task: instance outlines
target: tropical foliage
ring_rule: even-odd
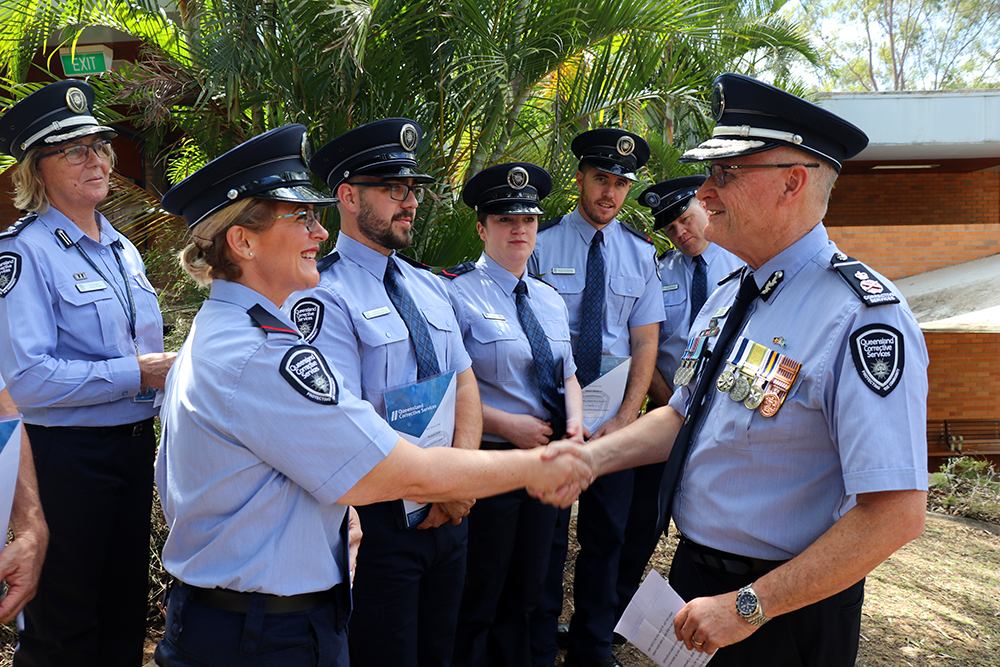
[[[815,58],[806,40],[776,12],[780,5],[763,0],[399,0],[181,0],[164,11],[154,1],[68,0],[57,5],[40,0],[8,0],[0,12],[0,63],[6,63],[7,88],[25,79],[33,53],[52,54],[58,45],[72,45],[85,26],[105,26],[133,35],[146,45],[140,59],[96,81],[103,104],[116,103],[130,110],[127,119],[146,134],[148,145],[162,147],[157,157],[168,161],[168,177],[178,179],[235,144],[265,130],[295,121],[307,125],[317,146],[352,127],[381,117],[404,116],[417,120],[426,132],[419,159],[440,184],[420,209],[414,254],[432,265],[445,266],[474,256],[479,250],[471,212],[457,201],[466,177],[491,164],[515,159],[533,161],[552,172],[556,187],[545,206],[555,216],[574,206],[576,161],[568,146],[578,132],[597,126],[619,126],[649,138],[654,154],[648,169],[652,181],[691,172],[674,161],[680,150],[701,139],[710,125],[704,100],[712,79],[721,71],[734,70],[787,82],[794,57]],[[646,217],[631,201],[623,215],[637,226],[646,226]]]

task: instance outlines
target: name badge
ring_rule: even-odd
[[[724,317],[729,310],[731,306],[726,305],[722,307],[715,311],[712,317],[715,318],[719,318]]]
[[[494,313],[483,313],[484,318],[491,320],[506,321],[506,319],[503,315]]]
[[[555,275],[573,275],[576,273],[576,269],[573,267],[568,267],[564,268],[552,268],[551,273]]]
[[[365,318],[370,320],[390,313],[391,309],[387,306],[382,307],[366,311],[362,313]]]
[[[665,292],[674,291],[678,289],[680,285],[676,284],[671,284],[673,285],[665,285],[662,287],[662,291]]]
[[[106,282],[99,280],[95,281],[81,283],[77,283],[76,286],[79,292],[84,293],[103,290],[107,288]]]

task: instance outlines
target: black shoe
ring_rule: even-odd
[[[628,642],[627,641],[626,637],[616,632],[613,633],[612,646],[621,646]]]
[[[556,640],[557,644],[560,649],[565,649],[568,647],[569,639],[569,631],[570,623],[566,622],[567,623],[559,623],[557,627]]]
[[[622,667],[613,656],[609,656],[603,659],[595,660],[578,660],[570,655],[567,655],[563,663],[563,667]]]

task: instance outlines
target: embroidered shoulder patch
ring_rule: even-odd
[[[850,335],[850,344],[851,352],[855,366],[861,378],[870,389],[883,398],[893,391],[900,381],[905,359],[903,335],[896,329],[886,324],[872,324],[862,327]]]
[[[22,260],[19,254],[11,252],[0,253],[0,298],[6,297],[12,290],[16,284],[21,271]]]
[[[878,279],[869,273],[870,269],[860,262],[842,253],[836,253],[831,260],[831,264],[867,307],[899,303],[899,298],[885,287]]]
[[[291,348],[283,357],[280,368],[280,374],[294,389],[311,401],[322,404],[331,405],[337,405],[339,398],[339,390],[334,376],[322,355],[314,348],[302,344]]]
[[[307,297],[298,301],[291,309],[290,318],[297,328],[307,343],[311,343],[316,337],[322,325],[324,310],[324,304],[315,298]]]

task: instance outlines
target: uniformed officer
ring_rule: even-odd
[[[632,422],[638,416],[655,364],[659,324],[664,316],[654,248],[649,238],[616,219],[638,170],[649,158],[649,147],[643,139],[623,130],[603,128],[586,132],[573,139],[572,150],[580,160],[576,181],[580,196],[575,211],[540,226],[536,247],[528,265],[529,271],[555,287],[567,305],[578,378],[583,388],[600,375],[603,356],[631,357],[631,364],[620,410],[596,428],[593,438],[604,436]],[[574,617],[569,629],[567,665],[610,665],[618,562],[631,494],[630,470],[599,480],[581,500],[576,534],[580,543],[574,585]],[[533,664],[553,664],[556,654],[556,622],[562,608],[562,579],[569,514],[561,513],[544,593],[532,622]]]
[[[639,195],[639,203],[650,208],[654,216],[654,230],[662,230],[673,246],[658,259],[658,272],[661,278],[665,316],[659,331],[659,351],[649,391],[648,411],[666,405],[675,388],[675,377],[684,356],[686,366],[679,381],[690,382],[686,368],[695,362],[701,345],[688,345],[690,325],[707,298],[727,275],[744,264],[739,258],[705,238],[704,231],[708,223],[707,213],[695,195],[706,178],[700,175],[670,179],[651,186]],[[662,531],[658,525],[659,489],[665,463],[661,462],[635,468],[631,505],[619,567],[617,586],[618,608],[615,616],[619,618],[636,591]]]
[[[532,449],[563,438],[583,443],[582,397],[571,349],[567,307],[554,289],[526,273],[527,261],[534,248],[542,200],[551,190],[551,178],[545,170],[531,163],[515,162],[493,166],[472,177],[463,188],[462,200],[477,211],[477,229],[485,249],[477,262],[468,262],[443,272],[478,383],[483,404],[483,449]],[[537,604],[547,568],[557,509],[539,503],[522,489],[479,500],[469,515],[468,566],[457,631],[454,664],[458,666],[496,666],[519,667],[531,664],[528,616]]]
[[[366,124],[339,136],[319,150],[309,163],[314,173],[330,187],[339,201],[341,228],[335,251],[320,262],[320,287],[307,293],[293,295],[286,308],[307,339],[336,362],[349,390],[369,402],[382,417],[386,415],[384,392],[442,373],[456,373],[454,431],[443,433],[442,441],[458,448],[478,449],[482,430],[482,410],[476,381],[444,283],[423,265],[397,252],[411,245],[413,221],[431,177],[421,173],[414,154],[423,132],[413,120],[391,117]],[[467,524],[462,520],[474,502],[470,499],[405,510],[399,501],[358,508],[365,531],[354,588],[355,611],[350,627],[353,665],[449,665],[465,573]]]
[[[669,457],[663,481],[660,518],[673,517],[682,537],[670,571],[670,583],[688,603],[675,617],[675,633],[691,649],[715,654],[712,665],[853,666],[858,646],[864,576],[896,550],[922,532],[926,505],[926,447],[927,351],[914,316],[890,283],[868,267],[842,254],[830,240],[822,223],[831,190],[843,162],[866,147],[867,136],[847,121],[781,90],[742,75],[725,74],[717,78],[712,100],[717,122],[711,139],[684,154],[683,159],[709,162],[709,177],[697,193],[710,215],[705,235],[749,264],[710,297],[690,329],[708,341],[712,355],[697,368],[695,379],[675,392],[669,404],[588,449],[599,472]]]
[[[37,480],[29,442],[26,431],[22,428],[21,432],[19,465],[10,516],[10,522],[15,539],[5,547],[0,555],[0,582],[5,582],[8,588],[0,604],[0,623],[9,623],[35,595],[48,541],[48,532],[38,493]],[[0,375],[0,418],[17,415],[18,411],[6,388],[4,380]]]
[[[163,325],[155,291],[148,280],[138,250],[95,209],[107,195],[115,157],[111,142],[116,133],[93,118],[94,90],[85,81],[67,80],[48,84],[7,110],[0,120],[0,150],[16,158],[14,206],[30,213],[0,235],[0,368],[11,395],[22,412],[36,464],[41,501],[51,534],[37,595],[27,606],[15,665],[136,665],[141,659],[146,630],[149,534],[154,451],[153,416],[157,414],[154,390],[161,389],[174,356],[163,352]]]
[[[401,439],[368,403],[349,391],[345,377],[316,348],[309,346],[279,307],[292,292],[317,285],[316,253],[328,234],[316,218],[315,207],[332,204],[333,198],[312,188],[306,160],[309,144],[304,126],[292,124],[264,133],[222,155],[168,191],[162,206],[187,218],[193,238],[180,257],[183,266],[196,281],[211,288],[210,298],[200,310],[168,380],[162,415],[163,437],[157,461],[157,481],[170,533],[163,551],[164,567],[176,578],[169,594],[164,638],[156,652],[157,665],[217,665],[348,666],[347,624],[350,609],[347,505],[385,501],[404,493],[419,500],[447,500],[529,486],[547,492],[590,471],[574,457],[547,460],[533,452],[469,452],[440,447],[424,450]],[[571,501],[549,492],[550,500]]]

